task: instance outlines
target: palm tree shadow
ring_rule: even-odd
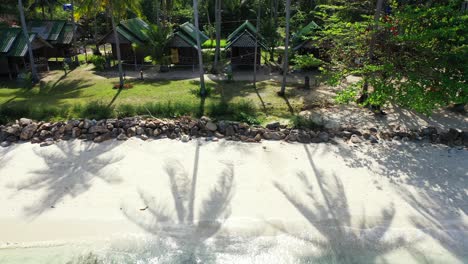
[[[188,173],[183,164],[177,161],[168,161],[165,167],[165,171],[169,179],[171,193],[174,206],[169,206],[162,204],[158,198],[154,198],[149,194],[140,190],[139,195],[141,200],[147,207],[148,215],[142,217],[141,212],[135,211],[124,207],[123,212],[128,219],[147,232],[159,236],[166,236],[172,238],[177,248],[175,255],[170,259],[174,259],[175,263],[200,263],[201,258],[203,263],[216,263],[214,255],[215,251],[208,246],[204,242],[216,234],[221,228],[224,222],[230,215],[230,203],[234,190],[234,166],[228,163],[219,177],[217,182],[211,189],[207,198],[203,200],[202,205],[198,213],[198,219],[194,220],[194,207],[195,193],[198,169],[199,149],[199,144],[197,146],[192,178],[190,178]],[[169,208],[176,208],[174,212]]]
[[[299,256],[300,263],[374,263],[382,259],[384,255],[400,247],[408,246],[408,242],[401,236],[394,238],[390,241],[385,238],[395,216],[395,209],[392,203],[388,208],[382,209],[380,217],[369,223],[366,218],[359,220],[359,230],[352,228],[353,224],[347,197],[342,183],[338,176],[334,174],[326,177],[315,166],[308,148],[304,146],[307,155],[313,172],[316,178],[317,184],[312,184],[306,173],[302,171],[297,173],[297,177],[303,188],[304,195],[300,195],[297,189],[293,192],[282,184],[275,182],[274,185],[308,222],[324,239],[293,235],[319,249],[320,254]],[[289,233],[285,228],[273,226],[282,232]],[[314,191],[314,187],[319,189]]]
[[[25,215],[30,218],[35,218],[51,208],[53,208],[67,196],[76,197],[90,189],[93,184],[93,179],[100,179],[109,184],[116,184],[121,182],[120,178],[107,170],[109,166],[123,159],[123,156],[109,154],[112,149],[119,145],[114,142],[110,143],[94,144],[83,142],[77,146],[68,142],[63,142],[55,147],[57,148],[38,151],[34,149],[35,154],[42,158],[47,167],[31,172],[34,176],[15,185],[18,191],[27,190],[41,190],[44,194],[37,201],[23,208]]]

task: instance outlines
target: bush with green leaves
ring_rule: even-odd
[[[96,70],[99,71],[103,71],[105,69],[106,63],[106,58],[104,56],[94,55],[90,58],[90,62],[94,65]]]
[[[292,60],[295,69],[306,70],[311,70],[319,68],[323,63],[323,61],[317,58],[312,54],[308,54],[306,55],[296,55]]]

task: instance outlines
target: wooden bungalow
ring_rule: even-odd
[[[232,33],[228,36],[227,41],[226,50],[230,50],[231,61],[231,65],[236,66],[249,66],[254,65],[255,61],[255,46],[257,46],[257,65],[261,64],[261,49],[267,49],[263,38],[259,33],[257,36],[257,31],[255,27],[248,21],[246,21],[241,25]]]
[[[295,34],[293,36],[291,40],[293,51],[300,55],[311,54],[318,58],[319,54],[318,47],[314,44],[312,39],[310,39],[314,34],[317,29],[321,28],[313,21],[311,21],[311,22],[300,30]]]
[[[7,75],[12,78],[22,71],[29,71],[29,60],[27,42],[21,29],[17,27],[7,27],[5,28],[0,28],[0,75]],[[53,47],[38,35],[34,33],[29,33],[29,40],[32,44],[32,48],[35,61],[38,70],[47,69],[47,58],[42,57],[41,50],[45,47]]]
[[[31,32],[36,34],[46,41],[51,44],[38,51],[43,57],[50,58],[68,58],[75,55],[72,47],[73,31],[73,24],[64,20],[33,20],[28,22],[28,30]]]
[[[126,61],[133,63],[136,61],[140,64],[144,62],[144,58],[149,55],[145,50],[144,46],[148,39],[147,30],[149,29],[149,25],[145,22],[139,18],[134,18],[132,19],[124,20],[120,22],[116,30],[118,35],[120,46],[121,60]],[[111,31],[101,39],[98,43],[100,45],[110,43],[112,47],[112,53],[115,60],[117,58],[115,38],[115,32]]]
[[[168,46],[171,50],[171,60],[173,64],[180,65],[194,65],[198,64],[198,57],[197,53],[198,49],[197,44],[197,30],[200,37],[200,42],[203,43],[209,39],[206,35],[199,30],[195,28],[193,24],[187,22],[177,27],[172,35]]]

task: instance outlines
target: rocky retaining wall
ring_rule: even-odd
[[[356,128],[344,127],[337,129],[297,129],[289,128],[277,122],[271,123],[263,127],[239,122],[227,121],[214,121],[206,117],[195,119],[188,117],[183,117],[172,120],[164,120],[153,118],[134,117],[118,119],[94,120],[83,119],[64,122],[37,122],[33,120],[22,118],[14,123],[0,126],[0,143],[2,147],[7,147],[16,142],[29,141],[33,143],[38,143],[42,146],[48,146],[59,140],[81,139],[98,143],[111,139],[126,140],[131,137],[138,137],[144,140],[152,138],[162,138],[179,139],[185,143],[193,138],[205,137],[209,140],[215,141],[222,138],[229,140],[248,142],[259,142],[263,140],[282,140],[290,142],[311,143],[319,143],[331,141],[334,137],[338,137],[355,144],[368,142],[374,144],[387,140],[416,141],[468,147],[468,131],[463,131],[454,128],[447,131],[439,131],[433,127],[423,127],[419,130],[405,131],[398,127],[384,128]]]

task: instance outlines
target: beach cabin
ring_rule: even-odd
[[[16,76],[22,71],[30,71],[30,66],[27,42],[22,30],[18,27],[4,27],[0,29],[0,75],[7,76],[11,79]],[[31,43],[35,62],[38,70],[48,69],[47,64],[47,59],[41,56],[41,52],[44,47],[53,47],[38,35],[34,33],[29,33],[29,40]]]
[[[198,29],[196,29],[194,25],[188,22],[185,22],[177,27],[174,31],[170,38],[170,41],[168,47],[171,51],[171,58],[172,64],[179,65],[197,65],[198,63],[197,31],[200,37],[200,43],[202,44],[210,38]]]
[[[301,29],[295,34],[293,35],[291,40],[293,51],[300,55],[311,54],[318,58],[319,54],[318,47],[314,43],[312,39],[310,39],[320,27],[313,21]]]
[[[74,32],[72,23],[65,20],[32,20],[28,21],[27,25],[29,32],[34,33],[42,39],[46,41],[50,44],[37,51],[42,57],[49,58],[68,58],[75,55],[75,53],[72,47],[72,43]]]
[[[116,29],[119,38],[121,58],[123,61],[127,61],[133,63],[136,61],[140,64],[144,62],[144,58],[150,54],[144,49],[144,47],[148,40],[148,35],[149,25],[145,22],[139,18],[134,18],[132,19],[124,20],[120,22]],[[111,31],[102,38],[98,43],[98,45],[111,44],[112,48],[112,54],[114,59],[117,59],[116,47],[115,38],[115,31]]]
[[[255,27],[248,21],[246,21],[238,27],[235,31],[228,36],[227,41],[226,50],[230,50],[231,65],[236,66],[250,66],[254,65],[255,61],[255,54],[256,38],[257,40],[257,66],[261,63],[261,49],[267,49],[263,38],[259,33],[257,37],[256,34],[257,32]]]

